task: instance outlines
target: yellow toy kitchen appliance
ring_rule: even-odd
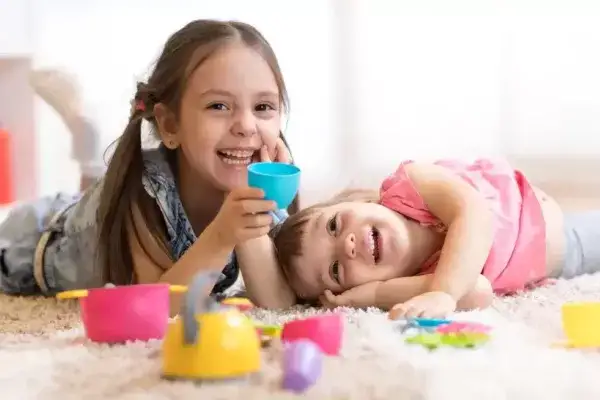
[[[169,379],[213,380],[239,378],[258,371],[260,367],[260,354],[261,344],[253,322],[236,308],[220,305],[207,294],[221,274],[217,272],[205,272],[197,275],[183,297],[181,313],[177,319],[169,324],[163,343],[163,377]]]

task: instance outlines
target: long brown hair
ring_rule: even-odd
[[[156,121],[153,114],[154,106],[159,103],[164,104],[175,115],[179,115],[181,99],[190,76],[199,66],[217,50],[231,41],[238,41],[258,51],[269,65],[275,77],[279,89],[280,101],[284,111],[290,110],[285,83],[276,57],[270,45],[260,32],[250,25],[235,21],[196,20],[183,27],[168,39],[147,82],[138,84],[135,99],[145,106],[133,108],[128,124],[118,141],[105,175],[98,213],[99,228],[98,259],[102,266],[104,280],[116,284],[130,284],[133,278],[133,264],[129,241],[128,227],[133,225],[132,207],[137,205],[148,229],[159,245],[169,254],[165,228],[156,203],[145,191],[142,184],[142,176],[144,169],[141,145],[141,119],[146,119],[157,129]],[[298,208],[298,197],[288,211],[293,214]],[[171,164],[177,155],[173,152],[169,156]]]

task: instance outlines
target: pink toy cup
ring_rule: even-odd
[[[308,339],[318,345],[325,354],[332,355],[338,355],[341,347],[343,332],[343,319],[341,315],[337,314],[326,314],[287,322],[283,327],[281,338],[283,342],[292,342],[301,339]]]
[[[87,337],[94,342],[109,343],[122,343],[127,341],[160,339],[165,335],[169,317],[169,308],[171,287],[167,284],[141,284],[106,288],[98,288],[81,291],[65,292],[61,298],[80,297],[80,313]]]

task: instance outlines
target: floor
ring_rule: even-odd
[[[442,348],[432,351],[419,346],[406,344],[397,322],[390,321],[379,310],[338,309],[346,320],[342,351],[339,356],[324,358],[320,378],[310,389],[298,397],[281,389],[282,357],[281,347],[266,349],[262,355],[262,367],[255,375],[237,381],[193,383],[161,380],[161,343],[157,341],[110,346],[94,344],[86,340],[78,320],[77,303],[45,299],[29,299],[0,296],[0,382],[11,382],[2,386],[2,400],[40,399],[44,400],[95,399],[177,399],[196,398],[262,400],[268,398],[284,399],[411,400],[480,400],[484,398],[496,400],[529,400],[533,399],[562,400],[569,398],[600,399],[600,381],[596,378],[600,365],[600,352],[568,349],[560,346],[564,339],[559,308],[567,301],[600,300],[600,274],[565,281],[514,297],[498,298],[491,309],[454,315],[455,320],[476,321],[492,326],[491,341],[477,349]],[[323,312],[315,309],[295,309],[284,313],[256,311],[250,317],[269,323],[279,323]]]

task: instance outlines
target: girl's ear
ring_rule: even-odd
[[[172,150],[179,146],[178,127],[177,119],[174,113],[165,105],[161,103],[157,103],[154,107],[153,113],[156,121],[158,132],[163,143],[166,147]]]

